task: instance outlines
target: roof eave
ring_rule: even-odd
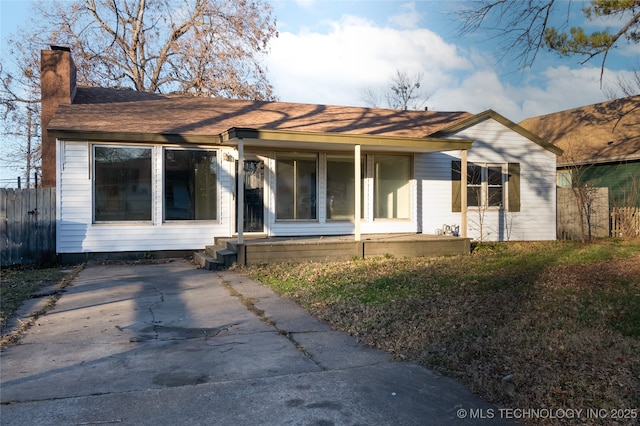
[[[77,131],[48,129],[48,135],[59,139],[70,140],[82,140],[120,142],[161,143],[175,143],[225,145],[232,146],[237,145],[239,139],[243,139],[246,146],[250,146],[266,148],[279,148],[292,145],[305,144],[304,148],[325,147],[329,146],[339,149],[348,149],[352,146],[358,145],[371,150],[406,152],[419,152],[423,153],[464,149],[470,149],[473,141],[464,139],[450,139],[429,137],[425,138],[400,137],[371,135],[326,133],[240,128],[231,128],[221,134],[205,135],[104,132]]]
[[[429,137],[423,138],[373,135],[328,133],[242,128],[231,128],[221,134],[222,144],[236,145],[239,139],[243,139],[247,145],[266,146],[265,142],[280,146],[284,143],[302,143],[312,145],[332,145],[336,147],[347,147],[359,145],[367,149],[388,150],[411,152],[432,152],[465,149],[470,149],[473,141],[465,139],[459,140]]]
[[[431,135],[436,137],[457,132],[483,121],[489,118],[493,119],[514,131],[524,137],[530,140],[558,156],[562,155],[563,150],[540,137],[521,126],[498,113],[493,110],[489,109],[437,132]]]
[[[220,135],[202,135],[180,134],[132,133],[134,132],[113,132],[79,131],[48,129],[47,133],[49,137],[66,140],[85,140],[109,142],[128,142],[151,143],[177,143],[200,144],[209,144],[218,145],[222,142]]]
[[[640,155],[627,155],[611,157],[601,157],[589,158],[580,160],[572,161],[563,161],[557,163],[557,168],[563,168],[578,167],[594,165],[603,164],[631,162],[640,160]]]

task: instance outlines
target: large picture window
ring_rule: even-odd
[[[277,155],[276,162],[276,218],[283,220],[317,220],[317,154],[282,153]]]
[[[376,155],[374,158],[374,219],[410,219],[410,202],[411,196],[410,192],[411,164],[411,159],[407,156],[390,156]]]
[[[152,217],[152,197],[151,148],[131,147],[120,147],[94,146],[94,222],[126,221],[150,221]]]
[[[217,170],[216,151],[189,149],[165,149],[164,154],[164,217],[166,221],[181,220],[216,220],[218,208],[217,191]]]

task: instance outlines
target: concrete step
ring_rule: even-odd
[[[193,258],[197,265],[204,269],[209,270],[220,270],[225,268],[224,261],[219,260],[216,258],[210,256],[204,251],[200,251],[198,252],[194,252]]]
[[[221,245],[211,245],[205,246],[205,250],[204,250],[206,254],[212,257],[217,258],[217,252],[225,249],[225,247]]]
[[[199,264],[202,268],[210,270],[220,270],[229,268],[236,262],[237,256],[235,251],[221,246],[214,245],[212,246],[206,246],[204,251],[194,253],[194,258],[197,264]]]

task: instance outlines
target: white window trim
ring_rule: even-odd
[[[320,155],[323,153],[314,151],[307,152],[285,151],[280,152],[276,152],[274,160],[274,181],[275,185],[274,190],[275,197],[274,214],[274,219],[276,223],[320,223],[321,212],[320,205],[321,204],[320,199],[325,197],[325,195],[321,193],[320,180],[325,179],[326,181],[326,176],[321,176],[321,161],[326,161],[326,156]],[[314,155],[316,159],[316,180],[315,184],[316,198],[316,204],[315,219],[278,218],[277,213],[277,206],[280,201],[277,190],[278,186],[278,154],[281,154],[285,156],[293,156],[298,155],[303,156],[307,155],[308,156]],[[324,156],[324,160],[320,158]]]
[[[161,206],[162,224],[171,225],[208,224],[221,224],[221,204],[221,192],[220,173],[222,169],[221,166],[221,156],[220,149],[214,149],[196,146],[197,147],[171,146],[161,146],[161,170],[159,175],[161,180],[160,185],[161,183]],[[216,194],[217,200],[216,215],[216,219],[192,220],[167,220],[165,213],[166,209],[165,200],[165,152],[169,150],[174,151],[207,151],[216,153]]]
[[[91,182],[91,200],[92,204],[91,211],[91,225],[102,225],[153,225],[155,216],[154,209],[156,195],[154,190],[156,178],[154,168],[155,146],[135,144],[111,143],[94,143],[90,144]],[[150,206],[151,214],[151,220],[111,221],[97,221],[95,215],[96,202],[95,181],[95,147],[122,148],[128,148],[149,149],[151,152],[151,164],[150,168],[151,172],[150,190],[151,194]]]
[[[473,165],[481,167],[481,182],[480,186],[481,190],[481,201],[479,206],[473,205],[468,205],[467,210],[491,210],[496,211],[503,210],[507,210],[508,202],[508,163],[502,163],[474,162],[470,161],[469,160],[468,165],[469,166]],[[502,199],[500,206],[489,206],[488,203],[489,186],[488,181],[488,173],[490,167],[500,167],[501,171],[501,177]],[[469,186],[468,181],[465,186],[465,190],[468,190]],[[473,185],[473,187],[477,187],[477,185]]]

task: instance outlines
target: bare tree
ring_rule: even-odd
[[[16,160],[24,154],[30,158],[26,164],[26,170],[34,167],[33,161],[38,159],[39,142],[36,129],[27,123],[39,123],[39,51],[50,44],[69,46],[73,53],[80,83],[99,86],[126,88],[142,92],[172,93],[258,100],[276,100],[261,60],[268,49],[268,43],[277,33],[270,5],[262,0],[83,0],[63,1],[37,2],[31,24],[8,39],[9,48],[3,55],[0,76],[2,92],[0,110],[7,126],[3,129],[4,145],[10,139],[18,140],[16,152],[3,150],[3,162]]]
[[[409,109],[418,110],[424,109],[432,94],[421,89],[424,73],[420,71],[412,75],[405,71],[396,70],[396,74],[390,79],[389,87],[382,90],[368,87],[361,91],[361,100],[367,106],[375,108],[385,106],[392,109],[409,110]]]
[[[567,159],[567,165],[565,169],[564,186],[569,186],[575,202],[575,211],[577,215],[580,238],[582,243],[592,240],[597,234],[600,235],[608,228],[609,217],[608,200],[603,204],[602,193],[603,188],[596,187],[591,177],[593,172],[594,164],[590,163],[585,163],[579,160],[584,157],[584,147],[578,140],[571,140],[564,148],[564,158]]]
[[[39,3],[39,8],[47,27],[42,31],[53,43],[71,46],[81,80],[90,84],[129,87],[137,91],[183,93],[198,95],[267,100],[274,99],[273,91],[260,60],[271,38],[277,35],[269,4],[254,0],[76,0],[72,3],[56,1]]]
[[[0,164],[4,168],[16,170],[25,179],[27,188],[31,186],[31,178],[34,173],[39,173],[40,169],[41,152],[40,148],[41,144],[40,123],[39,117],[40,111],[40,97],[37,82],[33,82],[36,75],[33,68],[26,66],[19,75],[4,74],[0,65],[0,73],[3,77],[0,81],[0,109],[2,116],[2,124],[3,146]]]
[[[483,29],[492,32],[494,37],[502,42],[501,49],[504,55],[515,54],[522,67],[531,66],[540,50],[546,48],[565,56],[579,55],[583,57],[582,64],[597,56],[602,56],[601,72],[603,72],[608,53],[625,41],[636,44],[640,42],[640,2],[636,0],[623,1],[593,0],[585,5],[552,0],[481,0],[474,3],[474,6],[461,8],[456,14],[460,22],[460,33],[467,34]],[[613,19],[616,23],[612,28],[587,34],[582,27],[568,28],[571,14],[576,7],[580,7],[581,13],[589,20],[603,17]]]
[[[384,95],[383,90],[377,89],[371,87],[367,87],[362,89],[360,95],[360,99],[365,106],[372,108],[381,108],[384,104]]]
[[[631,77],[626,77],[619,75],[617,79],[617,84],[614,86],[605,86],[603,89],[607,98],[613,100],[622,97],[631,97],[640,94],[640,66],[637,66],[632,72]]]

